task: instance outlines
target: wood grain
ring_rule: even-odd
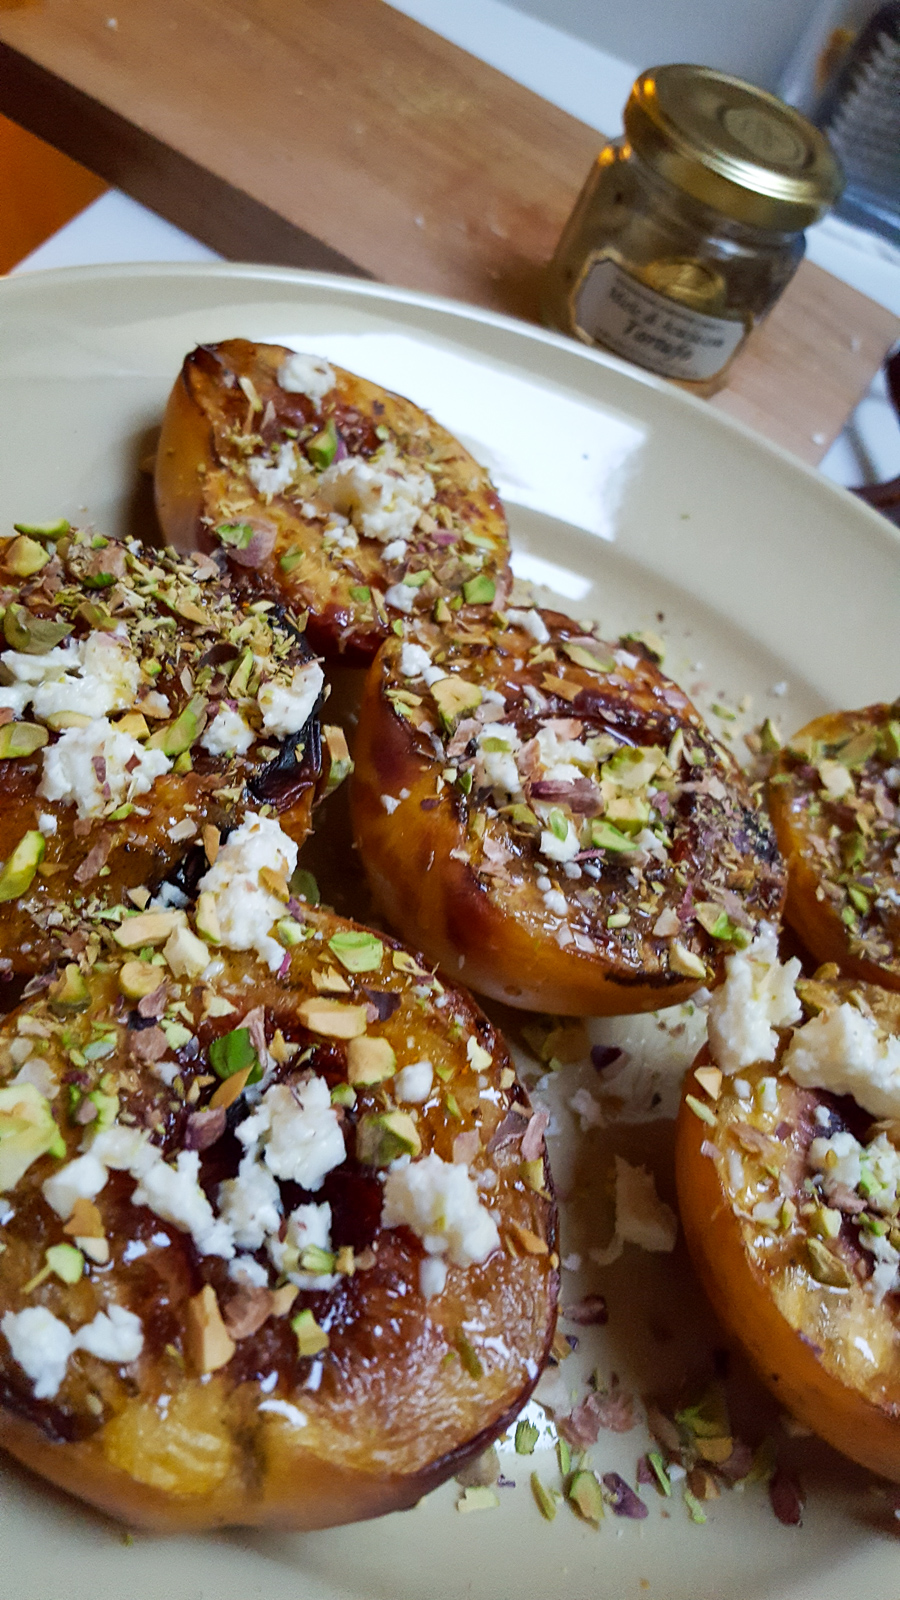
[[[598,145],[596,132],[378,0],[153,0],[44,0],[0,11],[0,109],[227,256],[354,272],[537,319],[542,271]],[[774,315],[737,362],[719,403],[810,460],[818,459],[865,388],[897,330],[896,318],[805,264]]]

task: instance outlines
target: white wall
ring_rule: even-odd
[[[514,9],[532,15],[639,69],[676,61],[693,62],[728,71],[775,91],[789,58],[820,0],[631,0],[630,5],[619,0],[505,0]]]

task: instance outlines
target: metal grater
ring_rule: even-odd
[[[857,38],[816,110],[815,120],[826,133],[844,169],[848,183],[836,210],[853,222],[881,234],[900,246],[900,4],[895,0],[876,13]]]

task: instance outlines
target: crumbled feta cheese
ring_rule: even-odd
[[[362,535],[387,544],[398,538],[409,538],[422,511],[434,499],[434,488],[431,478],[412,463],[403,463],[392,443],[387,443],[369,461],[355,455],[332,463],[321,475],[317,486],[319,494],[337,511],[349,517]]]
[[[829,1137],[816,1137],[811,1143],[809,1149],[809,1159],[812,1166],[827,1173],[829,1183],[838,1182],[855,1191],[860,1180],[863,1148],[849,1131],[841,1130]]]
[[[253,1151],[248,1151],[241,1160],[236,1177],[224,1180],[218,1188],[218,1212],[232,1231],[236,1245],[242,1250],[257,1250],[269,1234],[277,1235],[281,1224],[282,1212],[279,1188],[273,1176],[257,1158]]]
[[[579,837],[571,821],[566,818],[566,838],[560,839],[549,829],[542,830],[539,849],[542,854],[549,859],[558,862],[565,862],[571,860],[581,849]]]
[[[260,868],[268,867],[290,878],[297,864],[298,846],[280,827],[276,821],[248,811],[243,823],[229,835],[220,849],[215,863],[199,882],[199,890],[212,896],[212,905],[218,920],[220,942],[226,949],[241,950],[255,949],[272,971],[277,970],[284,958],[284,949],[270,934],[271,927],[283,914],[282,902],[259,883]]]
[[[550,634],[540,613],[537,609],[532,607],[528,609],[509,609],[506,614],[507,620],[512,625],[521,627],[531,635],[539,645],[549,642]]]
[[[284,1238],[272,1237],[268,1240],[268,1253],[277,1271],[285,1275],[300,1288],[323,1290],[333,1287],[339,1275],[332,1273],[313,1273],[301,1270],[301,1260],[304,1252],[311,1247],[331,1252],[331,1226],[332,1216],[330,1204],[326,1203],[308,1203],[298,1206],[288,1217]]]
[[[828,1090],[834,1093],[851,1095],[862,1108],[876,1117],[895,1117],[900,1114],[900,1038],[881,1039],[874,1023],[848,1002],[825,1011],[795,1031],[783,1059],[784,1070],[800,1085]]]
[[[447,1262],[439,1256],[426,1255],[420,1263],[419,1276],[419,1282],[420,1292],[425,1300],[434,1298],[444,1291],[448,1274]]]
[[[397,810],[401,801],[397,798],[383,793],[380,798],[383,806],[386,812],[391,815]]]
[[[326,394],[335,387],[336,377],[332,367],[322,358],[308,354],[291,352],[281,364],[278,370],[277,379],[279,386],[286,392],[303,394],[318,407]]]
[[[414,608],[417,591],[412,587],[399,583],[388,588],[385,593],[385,603],[389,606],[406,614],[410,614]]]
[[[0,1323],[0,1329],[7,1340],[13,1357],[33,1382],[35,1398],[39,1400],[50,1399],[56,1394],[64,1378],[68,1362],[74,1347],[73,1336],[67,1326],[44,1306],[32,1306],[18,1313],[6,1312]]]
[[[162,1160],[155,1161],[141,1178],[132,1194],[132,1204],[147,1206],[153,1213],[191,1236],[200,1255],[214,1255],[229,1259],[234,1255],[234,1243],[231,1230],[225,1221],[216,1218],[209,1201],[199,1183],[199,1152],[181,1150],[173,1166]]]
[[[76,1350],[83,1349],[101,1359],[123,1364],[135,1360],[143,1348],[143,1332],[140,1319],[123,1308],[111,1304],[107,1312],[99,1312],[92,1321],[73,1334],[67,1325],[42,1306],[27,1307],[20,1313],[7,1312],[0,1322],[0,1329],[8,1341],[13,1357],[33,1382],[35,1399],[53,1399],[63,1381],[69,1359]]]
[[[161,1151],[151,1141],[146,1131],[117,1123],[97,1133],[90,1141],[89,1153],[107,1168],[128,1171],[132,1177],[139,1178],[157,1161],[161,1159]]]
[[[394,1077],[392,1086],[397,1100],[408,1104],[421,1104],[427,1099],[431,1091],[433,1082],[433,1072],[432,1063],[426,1059],[406,1065]]]
[[[141,1320],[137,1315],[116,1304],[111,1304],[105,1312],[98,1312],[90,1323],[82,1327],[74,1337],[75,1348],[85,1350],[99,1359],[118,1364],[127,1364],[137,1359],[143,1347],[144,1338]]]
[[[648,1251],[667,1252],[674,1248],[677,1235],[677,1219],[671,1208],[658,1198],[652,1173],[643,1168],[635,1168],[617,1155],[615,1161],[616,1191],[616,1215],[615,1232],[625,1242],[631,1242]]]
[[[38,822],[39,831],[46,837],[51,837],[56,834],[58,827],[58,822],[55,816],[49,813],[44,812],[39,815]]]
[[[63,1221],[68,1221],[78,1198],[93,1200],[103,1189],[107,1180],[107,1167],[90,1151],[65,1164],[43,1182],[42,1191],[45,1200]]]
[[[544,892],[542,899],[545,907],[552,915],[563,916],[567,915],[568,905],[565,895],[560,890],[552,888]]]
[[[384,547],[382,554],[382,559],[387,563],[395,563],[401,561],[406,554],[407,546],[407,541],[404,539],[396,539]]]
[[[209,723],[201,737],[200,744],[210,755],[244,754],[253,743],[255,736],[253,731],[239,712],[225,705],[221,705],[214,719]]]
[[[257,1287],[267,1287],[269,1282],[269,1272],[266,1266],[258,1261],[252,1256],[236,1256],[229,1264],[227,1270],[229,1279],[234,1282]]]
[[[778,1040],[775,1030],[796,1022],[801,1017],[801,1005],[793,987],[801,971],[800,961],[794,958],[783,964],[778,961],[775,930],[766,924],[746,950],[736,952],[725,959],[726,975],[724,982],[711,996],[708,1017],[709,1038],[714,1060],[724,1073],[731,1075],[756,1062],[774,1061]]]
[[[0,660],[15,680],[8,690],[0,690],[0,705],[8,705],[20,715],[30,702],[38,719],[67,711],[95,718],[132,706],[140,683],[140,670],[127,642],[116,635],[95,631],[82,640],[69,641],[42,655],[28,655],[13,651],[3,651]]]
[[[315,1077],[291,1087],[278,1083],[265,1092],[256,1109],[237,1129],[238,1140],[255,1153],[261,1145],[263,1161],[276,1178],[297,1182],[303,1188],[313,1192],[320,1188],[326,1174],[345,1159],[344,1137],[337,1111],[332,1105],[328,1085],[323,1078]]]
[[[414,1162],[404,1158],[390,1166],[385,1179],[382,1223],[384,1227],[408,1226],[419,1236],[428,1254],[447,1257],[452,1264],[462,1267],[484,1262],[500,1242],[496,1224],[479,1199],[477,1185],[463,1165],[446,1162],[433,1152]]]
[[[259,493],[266,496],[271,496],[282,493],[292,481],[297,467],[297,455],[293,442],[289,440],[281,444],[274,464],[268,456],[258,456],[249,458],[246,464],[248,477]]]
[[[160,749],[147,750],[131,736],[112,726],[106,717],[100,716],[87,727],[66,729],[55,744],[46,746],[43,753],[43,775],[38,792],[44,799],[76,805],[80,819],[101,814],[109,806],[115,807],[149,791],[157,777],[170,770],[172,762]]]
[[[401,647],[400,668],[403,677],[410,679],[423,678],[428,687],[446,675],[444,671],[434,665],[427,651],[422,647],[414,643],[404,642]]]
[[[324,674],[318,662],[310,661],[295,668],[290,686],[286,687],[273,683],[265,683],[259,692],[258,701],[263,714],[263,727],[276,738],[283,738],[299,732],[307,722],[321,693],[324,682]]]

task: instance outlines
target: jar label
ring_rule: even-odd
[[[574,293],[575,326],[587,339],[603,344],[615,353],[664,376],[690,381],[709,380],[725,367],[746,334],[744,322],[710,316],[684,306],[641,283],[608,258],[593,259]]]

